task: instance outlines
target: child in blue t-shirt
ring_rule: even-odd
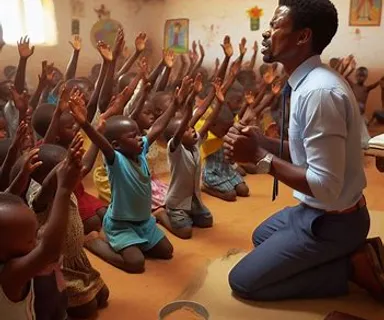
[[[147,136],[143,137],[136,122],[127,116],[114,116],[106,121],[104,136],[95,131],[84,115],[84,103],[80,96],[71,99],[70,105],[73,116],[93,143],[99,147],[105,158],[112,195],[111,202],[103,221],[103,226],[108,242],[121,259],[119,264],[123,270],[132,273],[140,273],[144,271],[145,259],[144,254],[153,258],[162,259],[171,259],[173,252],[172,245],[161,230],[157,227],[155,218],[151,214],[151,180],[146,157],[150,145],[154,142],[167,126],[171,118],[176,112],[177,104],[173,103],[156,121],[148,132]]]

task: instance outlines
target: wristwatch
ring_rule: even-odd
[[[273,154],[269,153],[267,153],[264,158],[263,158],[258,162],[256,166],[257,168],[257,173],[260,174],[269,174],[271,170],[271,167],[273,158]]]

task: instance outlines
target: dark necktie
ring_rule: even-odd
[[[288,108],[287,104],[288,100],[289,99],[291,94],[291,90],[292,90],[288,82],[287,81],[283,90],[283,96],[282,115],[280,131],[280,142],[279,151],[278,155],[281,159],[283,155],[284,145],[284,138],[286,123],[286,112]],[[272,201],[275,201],[277,196],[278,196],[278,180],[275,176],[274,180],[273,189]]]

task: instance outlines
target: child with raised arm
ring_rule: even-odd
[[[65,241],[61,251],[63,258],[62,267],[68,300],[68,305],[67,312],[70,317],[84,319],[94,316],[99,308],[105,307],[109,296],[109,291],[102,279],[99,272],[93,268],[84,250],[84,230],[78,210],[76,198],[72,191],[68,209],[69,215],[68,225],[66,229]],[[34,210],[38,218],[40,225],[45,225],[51,206],[52,200],[56,191],[55,180],[55,173],[57,166],[64,158],[67,150],[59,146],[50,144],[45,144],[40,147],[37,160],[42,161],[42,165],[32,173],[32,177],[40,186],[33,191],[29,196],[28,201],[30,205]],[[79,133],[75,138],[70,149],[80,143],[82,146],[83,140]],[[82,172],[79,172],[76,177],[77,181],[82,177]],[[82,162],[82,171],[84,170]]]
[[[126,116],[115,116],[106,121],[105,137],[96,132],[81,112],[81,100],[76,99],[71,101],[70,105],[73,116],[93,143],[99,147],[104,156],[111,186],[112,198],[103,222],[103,227],[108,241],[114,251],[120,254],[124,263],[122,267],[126,272],[139,273],[144,272],[145,260],[144,254],[157,259],[171,259],[173,252],[173,247],[162,231],[157,227],[155,218],[151,216],[151,180],[146,157],[149,147],[161,134],[176,111],[177,104],[172,104],[162,116],[158,118],[147,134],[143,137],[135,121]]]
[[[5,320],[9,319],[28,320],[38,319],[34,307],[35,294],[34,287],[34,278],[39,275],[42,271],[59,260],[67,228],[70,196],[77,182],[82,167],[81,162],[82,157],[81,144],[77,144],[69,151],[65,160],[59,164],[55,173],[57,182],[57,191],[54,197],[52,207],[44,230],[38,234],[38,223],[35,215],[25,204],[21,198],[9,193],[0,193],[0,304],[1,318]],[[63,320],[66,318],[58,316],[54,319]]]
[[[194,127],[189,125],[192,115],[195,99],[195,95],[199,93],[199,89],[201,78],[197,75],[194,85],[194,90],[188,97],[186,103],[186,107],[181,119],[172,119],[165,132],[166,139],[168,140],[168,158],[171,170],[171,180],[166,200],[166,214],[162,213],[158,218],[161,224],[178,237],[184,239],[188,239],[192,237],[192,227],[207,228],[212,227],[213,221],[212,215],[202,202],[201,197],[200,185],[201,167],[201,159],[199,149],[203,140],[204,140],[211,125],[217,116],[224,101],[224,97],[220,81],[214,83],[217,101],[210,115],[198,132],[195,131]]]

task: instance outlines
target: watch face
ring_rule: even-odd
[[[258,164],[257,169],[258,173],[265,174],[263,173],[268,173],[270,168],[270,164],[264,160],[261,160]]]

